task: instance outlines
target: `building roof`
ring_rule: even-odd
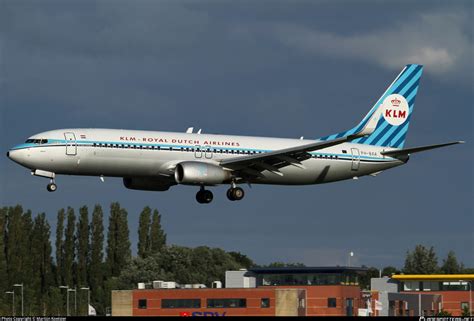
[[[367,268],[359,267],[347,267],[337,266],[335,267],[279,267],[273,268],[269,267],[265,268],[249,268],[248,271],[258,274],[300,274],[323,273],[345,273],[350,272],[363,273],[367,271]]]
[[[459,281],[461,280],[466,281],[470,281],[474,280],[474,274],[407,274],[409,275],[403,274],[399,274],[401,275],[392,275],[391,277],[392,279],[401,280],[437,280],[441,281],[445,280],[447,281],[449,280],[454,281],[452,280]]]

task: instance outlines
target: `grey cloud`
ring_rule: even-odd
[[[422,13],[408,21],[397,20],[395,24],[388,20],[387,27],[358,34],[343,36],[337,34],[299,26],[294,24],[277,25],[273,27],[274,36],[286,46],[314,55],[323,55],[374,62],[389,69],[396,69],[408,63],[417,63],[425,65],[427,72],[439,75],[465,71],[466,67],[472,71],[471,57],[473,42],[465,28],[470,22],[469,15],[461,11],[445,12],[437,12]]]
[[[184,5],[168,1],[157,3],[149,1],[142,1],[138,7],[134,2],[120,1],[99,1],[92,4],[88,2],[83,3],[74,1],[74,5],[58,4],[54,11],[45,6],[30,6],[24,9],[13,3],[8,3],[7,10],[8,20],[13,23],[7,23],[6,41],[11,45],[17,45],[21,48],[33,52],[44,51],[71,55],[132,57],[139,59],[148,56],[163,56],[181,48],[195,45],[200,33],[207,29],[208,18],[206,13],[188,9]]]

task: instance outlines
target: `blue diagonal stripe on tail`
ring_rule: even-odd
[[[424,66],[413,64],[407,65],[382,95],[361,122],[355,127],[349,130],[320,138],[320,140],[329,140],[353,134],[362,130],[373,114],[379,109],[382,115],[375,129],[371,135],[353,140],[354,143],[366,144],[399,148],[403,147],[414,107],[415,100]]]

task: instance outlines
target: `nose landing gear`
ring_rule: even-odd
[[[213,194],[211,191],[207,190],[205,190],[203,186],[202,186],[200,190],[197,192],[196,196],[196,200],[201,204],[206,204],[210,203],[213,199]]]

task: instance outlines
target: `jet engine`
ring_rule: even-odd
[[[211,164],[202,162],[186,161],[188,162],[182,162],[176,165],[175,172],[175,181],[180,184],[193,185],[214,185],[224,183],[230,180],[232,176],[230,172],[216,165]]]
[[[123,178],[123,183],[126,188],[135,190],[158,191],[165,191],[169,189],[172,185],[176,185],[176,183],[169,179],[159,178],[137,177],[132,178]]]

